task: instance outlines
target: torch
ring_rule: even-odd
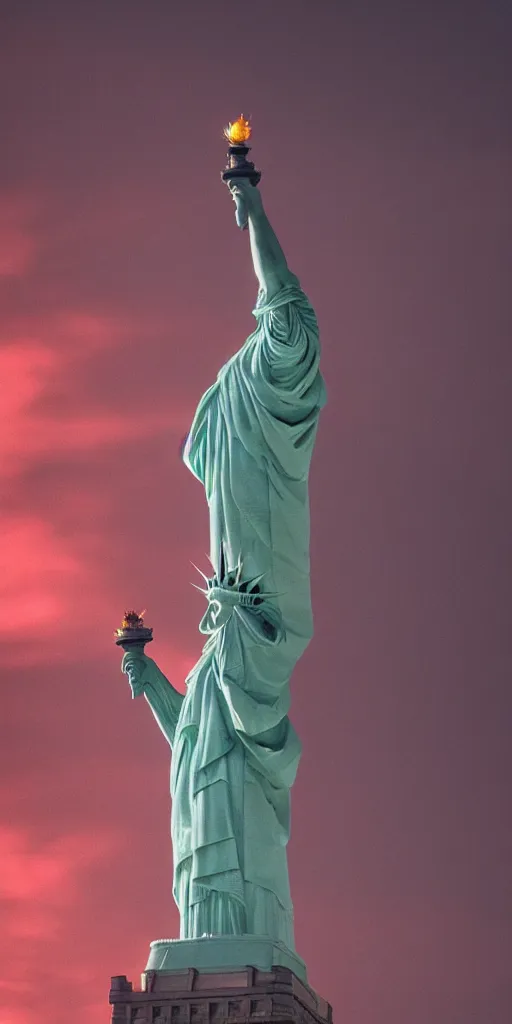
[[[247,144],[252,132],[250,122],[241,114],[239,118],[224,129],[224,137],[230,142],[227,156],[228,160],[227,166],[221,173],[222,180],[228,184],[241,179],[247,180],[255,187],[261,179],[261,172],[255,168],[254,162],[248,161],[247,156],[251,147]],[[237,221],[242,230],[247,227],[247,214],[244,203],[237,196]]]
[[[122,647],[126,652],[130,650],[144,652],[145,645],[153,640],[153,631],[151,627],[144,626],[144,611],[139,613],[132,611],[125,612],[121,626],[114,631],[114,636],[116,645]]]
[[[126,653],[131,652],[135,655],[135,664],[137,661],[137,655],[143,655],[145,644],[153,641],[152,628],[144,626],[143,612],[139,613],[133,610],[125,612],[121,626],[113,632],[116,645],[122,647]],[[128,660],[128,665],[124,669],[126,657],[123,661],[123,669],[128,676],[133,698],[140,696],[144,691],[144,686],[138,673],[134,671],[134,661]]]

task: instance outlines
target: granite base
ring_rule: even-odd
[[[274,966],[267,970],[261,970],[252,965],[238,970],[200,970],[193,968],[166,971],[146,970],[142,976],[142,991],[134,991],[126,976],[113,976],[109,998],[112,1005],[112,1024],[332,1024],[332,1011],[330,1005],[286,967]]]

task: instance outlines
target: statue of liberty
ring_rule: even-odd
[[[318,330],[314,311],[293,275],[265,213],[258,188],[241,178],[230,183],[240,227],[247,219],[254,269],[260,286],[255,310],[256,330],[222,369],[199,403],[183,453],[184,462],[204,487],[209,508],[211,578],[205,577],[206,612],[198,628],[207,637],[201,657],[186,680],[186,695],[177,692],[149,656],[129,649],[121,666],[129,678],[134,696],[142,692],[172,750],[171,787],[171,828],[174,862],[173,894],[180,912],[180,937],[264,935],[294,950],[293,921],[286,853],[290,830],[290,792],[300,759],[301,745],[289,718],[291,672],[313,634],[310,592],[308,474],[319,414],[326,397],[319,369]]]

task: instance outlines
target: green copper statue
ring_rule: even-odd
[[[122,667],[129,678],[134,696],[143,692],[172,750],[171,793],[174,866],[173,892],[181,917],[180,937],[265,935],[294,951],[293,922],[286,853],[290,827],[290,794],[301,752],[300,742],[288,718],[291,672],[312,636],[309,566],[308,474],[320,410],[326,398],[319,368],[318,330],[314,312],[288,265],[264,211],[258,188],[242,179],[230,183],[240,227],[248,223],[254,269],[259,282],[255,331],[225,366],[199,404],[184,451],[184,462],[204,487],[209,508],[212,576],[204,581],[207,608],[199,628],[207,637],[201,658],[188,676],[186,697],[173,688],[152,659],[133,649],[125,654]]]

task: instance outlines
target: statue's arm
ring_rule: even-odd
[[[255,272],[264,301],[268,301],[286,285],[297,281],[289,270],[284,253],[265,212],[259,190],[243,179],[234,179],[230,186],[237,208],[237,219],[240,223],[239,210],[243,210],[242,217],[246,216],[249,229],[251,252]]]
[[[123,656],[122,669],[128,676],[134,697],[143,693],[161,730],[171,746],[173,745],[176,727],[184,698],[172,685],[153,660],[140,652],[134,653],[129,651]]]

